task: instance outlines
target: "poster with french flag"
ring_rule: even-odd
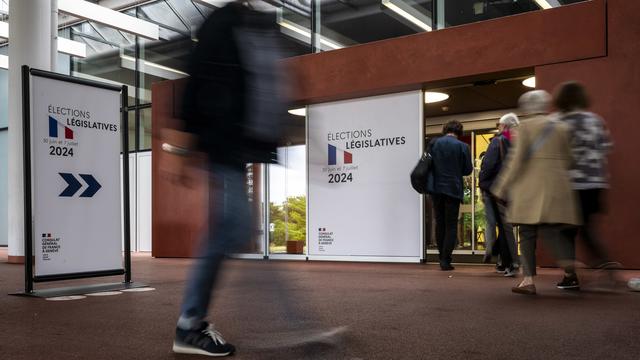
[[[412,189],[409,176],[422,152],[424,131],[422,91],[413,91],[401,93],[311,105],[308,109],[308,243],[308,257],[313,260],[354,261],[420,262],[423,251],[423,235],[422,197]]]
[[[340,158],[341,164],[352,164],[353,160],[353,156],[352,153],[343,150],[339,150],[336,146],[328,144],[328,165],[337,165]]]
[[[62,130],[64,135],[64,139],[70,140],[74,140],[74,131],[68,127],[58,121],[58,120],[51,116],[49,116],[49,138],[59,138],[59,130]]]

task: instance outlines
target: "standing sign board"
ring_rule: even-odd
[[[309,147],[309,195],[308,216],[309,258],[316,260],[351,260],[417,262],[423,258],[423,198],[411,188],[409,175],[421,153],[423,146],[422,91],[404,93],[315,105],[309,107],[308,143]]]
[[[120,92],[33,75],[31,84],[32,162],[35,276],[122,269],[120,167]]]
[[[61,280],[114,275],[125,275],[125,287],[131,286],[130,258],[128,149],[127,118],[124,106],[127,100],[127,87],[115,86],[33,69],[23,66],[23,98],[25,170],[25,254],[33,254],[25,257],[25,294],[39,296],[33,289],[33,282]],[[121,176],[121,148],[125,149]],[[124,222],[124,260],[123,255],[123,218]]]

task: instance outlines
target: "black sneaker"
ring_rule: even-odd
[[[576,274],[575,273],[573,274],[564,276],[561,282],[557,283],[557,288],[561,289],[572,290],[579,290],[580,288],[579,282]]]
[[[213,325],[206,322],[202,322],[199,328],[194,330],[184,330],[176,327],[176,336],[173,345],[173,352],[177,353],[202,355],[220,357],[232,355],[235,351],[235,347],[224,340],[219,332],[214,329]]]
[[[496,271],[496,273],[503,274],[505,273],[506,269],[504,266],[500,265],[496,265],[495,267]]]
[[[442,271],[450,271],[455,270],[455,267],[453,266],[449,263],[445,264],[441,264],[440,266]]]
[[[506,277],[515,277],[518,275],[519,271],[514,267],[510,267],[506,269],[503,276]]]

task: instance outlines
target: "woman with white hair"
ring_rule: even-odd
[[[518,286],[512,288],[513,293],[536,295],[536,289],[533,278],[536,274],[536,261],[535,254],[537,238],[539,234],[556,255],[560,265],[564,267],[566,272],[574,271],[573,262],[570,255],[571,250],[570,243],[563,232],[567,227],[580,225],[581,221],[576,203],[576,197],[571,185],[569,171],[572,163],[569,126],[547,116],[551,96],[544,90],[535,90],[523,94],[519,101],[520,109],[529,116],[522,121],[518,131],[518,139],[492,189],[492,193],[498,198],[508,200],[507,220],[511,223],[519,225],[520,245],[524,278]]]
[[[483,262],[489,263],[495,253],[499,251],[500,261],[496,268],[498,273],[503,273],[507,277],[516,276],[519,263],[517,256],[517,246],[512,227],[505,219],[506,208],[502,204],[498,204],[491,194],[490,190],[502,167],[508,153],[514,133],[520,122],[516,114],[508,113],[500,118],[498,125],[498,134],[491,140],[481,164],[479,176],[479,184],[485,209],[486,226],[485,231],[485,254]],[[496,227],[498,227],[500,236],[496,238]]]

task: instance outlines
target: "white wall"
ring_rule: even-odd
[[[151,252],[151,197],[152,193],[151,168],[151,151],[129,155],[130,202],[130,208],[131,224],[130,228],[131,236],[131,250],[137,252]]]
[[[152,160],[151,152],[138,153],[138,170],[137,193],[137,222],[138,226],[137,231],[137,251],[147,252],[151,251],[151,237],[152,189]]]
[[[6,246],[8,242],[8,186],[7,182],[8,178],[8,164],[7,160],[8,144],[8,131],[0,131],[0,246]]]

